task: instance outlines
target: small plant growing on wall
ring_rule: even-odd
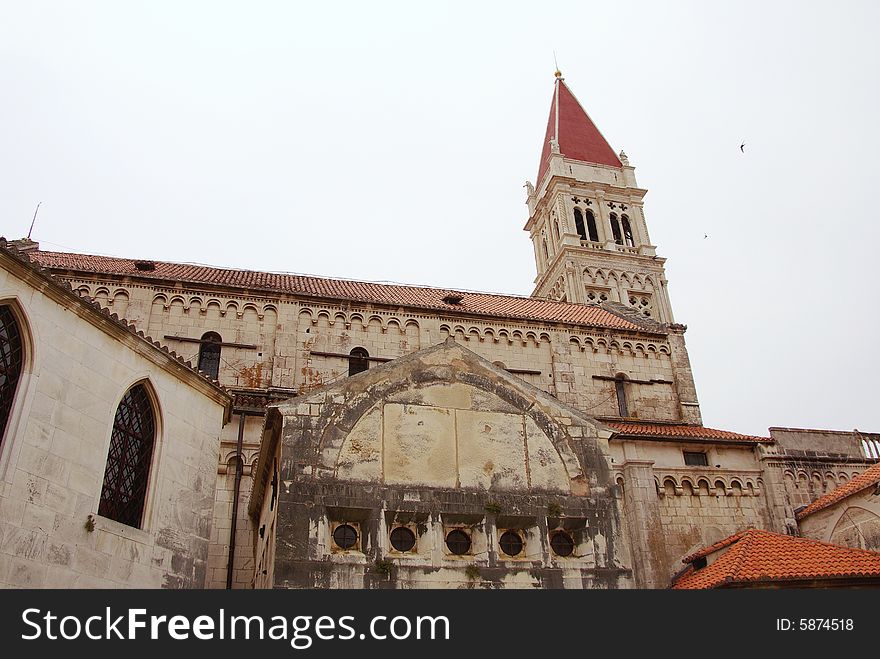
[[[560,517],[562,514],[562,508],[558,503],[554,502],[550,502],[547,506],[547,512],[548,516],[553,517]]]
[[[84,527],[87,532],[93,532],[96,527],[96,521],[94,515],[90,514],[87,518],[86,523],[85,521]]]
[[[376,562],[375,567],[375,571],[379,574],[389,578],[392,573],[394,565],[392,561],[383,559]]]
[[[475,564],[471,564],[466,567],[465,574],[469,580],[475,581],[480,579],[480,570]]]
[[[489,502],[485,504],[484,508],[487,513],[496,515],[500,513],[502,509],[500,505],[494,502]]]

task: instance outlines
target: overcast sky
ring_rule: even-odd
[[[614,148],[626,151],[647,194],[645,210],[651,239],[665,258],[675,319],[689,326],[686,334],[705,425],[761,435],[773,425],[880,431],[877,330],[880,305],[873,266],[880,243],[875,209],[880,135],[878,112],[880,2],[556,2],[552,3],[280,2],[0,2],[0,8],[0,232],[12,239],[26,234],[37,202],[43,202],[32,237],[49,249],[530,295],[535,274],[523,184],[535,178],[552,94],[554,49],[566,81]]]

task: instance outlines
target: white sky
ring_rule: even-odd
[[[554,49],[566,80],[616,151],[625,149],[647,194],[645,211],[651,238],[665,258],[675,318],[689,326],[687,338],[705,425],[762,435],[772,425],[880,431],[880,406],[876,402],[878,306],[872,264],[880,244],[874,193],[877,177],[880,2],[572,2],[534,3],[51,2],[0,0],[0,232],[10,238],[25,236],[37,201],[42,203],[33,236],[43,248],[529,295],[535,274],[522,184],[535,177],[551,98]]]

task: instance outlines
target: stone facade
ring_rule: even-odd
[[[264,442],[260,464],[275,465],[268,486],[261,480],[251,499],[252,514],[259,514],[259,536],[269,539],[258,547],[262,570],[272,574],[266,585],[301,588],[399,587],[404,588],[493,587],[624,588],[632,579],[628,553],[620,531],[620,513],[609,468],[607,433],[600,425],[450,340],[275,407],[274,433]],[[453,529],[468,534],[470,548],[458,555],[445,540]],[[396,529],[408,529],[416,543],[411,549],[396,549],[389,538]],[[350,547],[340,546],[334,534],[341,525],[353,528],[357,538]],[[571,554],[561,556],[550,547],[555,533],[572,542]],[[506,533],[515,535],[522,547],[511,555],[498,540]]]
[[[838,545],[880,552],[880,487],[874,485],[846,498],[838,504],[827,508],[799,520],[799,529],[803,536]]]
[[[0,304],[11,310],[24,339],[22,375],[18,382],[0,450],[0,587],[106,588],[131,587],[198,588],[206,585],[220,433],[228,415],[231,400],[223,390],[130,330],[6,249],[5,241],[0,253]],[[146,386],[158,421],[142,524],[137,528],[97,515],[115,412],[124,393],[137,383]]]

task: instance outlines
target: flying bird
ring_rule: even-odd
[[[744,153],[744,149],[745,143],[743,142],[740,146],[741,152]]]
[[[708,235],[704,233],[704,239],[707,239],[708,237]]]

